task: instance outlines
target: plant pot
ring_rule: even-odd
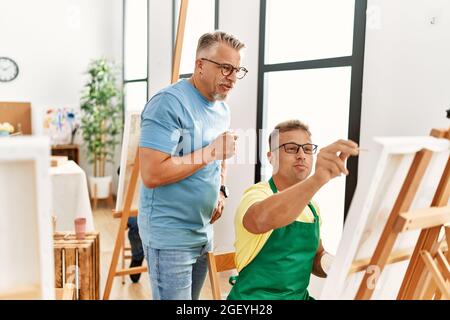
[[[105,177],[89,177],[89,183],[90,187],[91,195],[92,198],[101,199],[105,199],[109,197],[111,192],[110,187],[111,189],[112,176],[107,176]]]

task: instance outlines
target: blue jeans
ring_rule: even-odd
[[[202,288],[207,274],[207,252],[211,250],[211,244],[209,243],[199,247],[182,250],[168,249],[154,249],[144,244],[144,250],[149,268],[150,283],[154,300],[198,300]]]
[[[128,236],[130,243],[132,255],[132,260],[136,261],[140,261],[144,259],[144,253],[140,236],[139,237],[139,232],[137,220],[137,217],[130,217],[128,218],[128,222],[127,224],[129,229],[128,232]]]

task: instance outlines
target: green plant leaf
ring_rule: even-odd
[[[107,161],[112,161],[115,149],[119,143],[118,139],[122,128],[122,104],[121,99],[123,92],[116,79],[117,69],[113,63],[104,58],[92,60],[86,73],[90,78],[83,89],[81,97],[80,106],[82,113],[81,127],[82,131],[82,137],[86,145],[88,158],[92,164],[93,160],[105,157]]]

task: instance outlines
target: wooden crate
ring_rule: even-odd
[[[99,261],[100,253],[100,245],[99,232],[86,233],[86,238],[83,240],[77,240],[73,232],[55,232],[54,238],[55,274],[55,288],[62,288],[64,283],[73,283],[75,286],[75,299],[84,300],[98,300],[100,296],[99,288],[100,280],[100,265]]]
[[[69,283],[62,288],[55,288],[55,299],[58,300],[74,300],[75,298],[75,287],[73,284]]]

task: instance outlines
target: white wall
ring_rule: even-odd
[[[0,0],[0,24],[1,56],[11,57],[18,63],[20,71],[18,78],[11,82],[0,84],[0,101],[28,101],[32,103],[33,113],[33,129],[35,133],[42,133],[41,122],[36,116],[42,116],[46,108],[79,107],[82,88],[88,78],[83,74],[91,60],[103,56],[122,64],[122,0],[41,0],[37,1],[25,0]],[[89,174],[92,170],[85,160],[85,155],[82,151],[80,164]]]
[[[399,135],[429,135],[432,128],[447,128],[449,124],[444,111],[450,107],[450,0],[394,0],[369,0],[366,34],[360,146],[370,150],[373,146],[372,138],[376,136]],[[359,163],[358,184],[366,190],[370,182],[366,177],[374,170],[376,155],[369,152],[361,153]],[[429,23],[435,16],[435,24]]]

